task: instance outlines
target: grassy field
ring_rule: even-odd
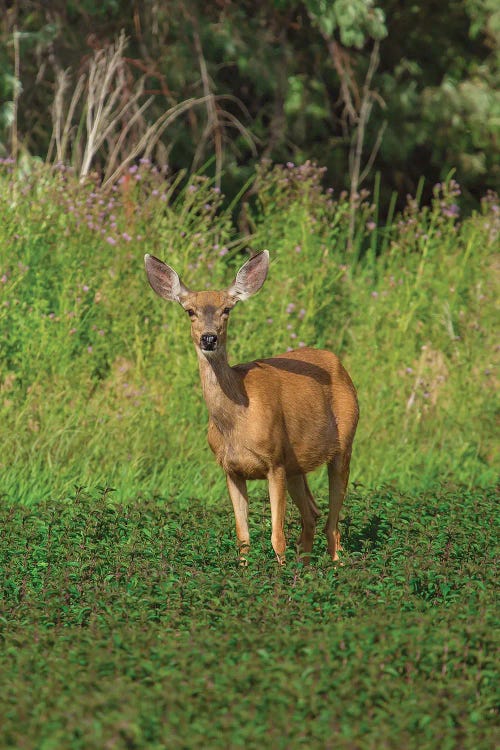
[[[194,498],[189,510],[179,511],[174,503],[137,502],[112,506],[109,495],[89,497],[81,491],[64,503],[44,503],[32,508],[8,504],[0,506],[1,591],[3,596],[0,699],[2,748],[238,748],[423,748],[489,750],[498,744],[497,681],[498,632],[495,628],[495,573],[497,498],[493,491],[441,491],[409,495],[388,491],[351,493],[344,523],[345,566],[335,568],[326,556],[324,538],[317,539],[310,571],[297,563],[291,553],[285,570],[277,568],[269,541],[269,516],[266,503],[256,504],[252,518],[253,549],[249,569],[237,569],[230,509],[207,508]],[[288,532],[291,539],[297,534],[298,518],[292,515]]]
[[[93,183],[78,184],[68,170],[39,168],[23,176],[5,161],[0,173],[0,748],[47,750],[101,748],[391,748],[488,749],[499,744],[495,584],[498,460],[496,427],[498,342],[495,337],[500,217],[498,198],[489,192],[476,213],[460,218],[460,188],[452,179],[435,187],[433,205],[421,207],[416,196],[381,228],[377,197],[359,196],[353,239],[348,250],[349,203],[322,187],[322,171],[313,165],[264,168],[256,177],[253,202],[241,213],[239,200],[230,206],[203,175],[168,182],[147,163],[135,165],[115,189],[103,194]],[[270,542],[270,512],[262,482],[251,489],[252,548],[248,570],[237,569],[232,514],[222,475],[206,446],[206,414],[185,314],[173,304],[162,304],[147,285],[142,257],[148,251],[173,265],[192,288],[219,288],[230,283],[246,249],[269,249],[272,261],[269,278],[258,296],[234,309],[229,332],[230,361],[236,363],[310,344],[338,352],[358,388],[362,416],[352,458],[352,485],[343,516],[344,566],[331,565],[320,533],[309,570],[302,567],[293,551],[300,524],[293,508],[289,509],[287,567],[277,568]],[[310,482],[323,513],[327,496],[325,472],[319,471]]]
[[[361,411],[351,477],[369,487],[396,482],[401,489],[428,487],[450,480],[471,486],[487,486],[498,477],[495,431],[498,343],[495,336],[500,216],[496,196],[486,196],[481,212],[457,222],[456,184],[438,186],[433,206],[420,209],[415,201],[385,229],[376,228],[377,206],[360,199],[353,250],[346,250],[349,206],[342,197],[335,199],[320,186],[321,171],[311,166],[278,168],[257,178],[258,201],[246,213],[251,236],[241,239],[219,193],[200,176],[183,188],[166,184],[145,164],[128,181],[104,196],[92,185],[80,185],[64,172],[37,171],[22,180],[4,169],[0,194],[0,441],[0,491],[12,500],[29,502],[66,495],[75,484],[89,487],[112,486],[122,501],[137,495],[175,497],[182,506],[195,496],[218,502],[225,493],[224,481],[206,446],[206,414],[188,322],[180,307],[160,301],[147,284],[142,255],[147,251],[171,263],[193,288],[219,288],[232,282],[244,242],[255,250],[267,247],[271,255],[270,276],[259,295],[234,309],[229,330],[229,357],[234,363],[275,354],[303,344],[329,348],[340,355],[358,388]],[[313,488],[324,487],[324,477],[320,472]]]

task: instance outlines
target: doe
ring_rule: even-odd
[[[358,404],[354,384],[335,354],[320,349],[302,348],[272,357],[234,366],[229,366],[226,349],[228,319],[233,306],[259,291],[268,275],[269,253],[265,250],[251,258],[240,268],[232,285],[223,291],[192,291],[185,286],[174,269],[149,254],[144,257],[150,287],[162,298],[180,303],[190,318],[192,338],[196,349],[203,392],[209,414],[208,441],[211,449],[226,475],[228,490],[233,504],[241,564],[245,565],[250,543],[248,523],[248,499],[246,481],[250,479],[268,479],[272,526],[271,541],[279,563],[284,563],[286,545],[284,527],[287,490],[300,511],[303,526],[298,545],[306,563],[312,548],[318,512],[305,475],[325,463],[328,467],[329,487],[329,512],[325,529],[330,556],[336,562],[341,548],[338,521],[348,482],[352,445],[358,420]]]

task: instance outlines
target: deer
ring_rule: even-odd
[[[193,291],[186,286],[173,268],[150,254],[145,254],[145,267],[150,286],[163,299],[179,303],[190,318],[192,338],[197,356],[202,389],[208,412],[208,443],[224,473],[234,512],[240,565],[247,565],[250,547],[247,480],[267,479],[271,513],[271,541],[278,563],[284,565],[286,544],[284,529],[287,491],[300,512],[302,529],[298,542],[299,558],[307,565],[311,554],[319,511],[307,482],[306,474],[325,464],[328,470],[329,508],[325,529],[329,554],[334,562],[338,562],[341,543],[338,522],[348,483],[352,447],[359,416],[357,394],[351,378],[336,355],[326,350],[304,347],[267,358],[230,366],[226,349],[228,321],[234,306],[257,293],[265,282],[269,268],[269,251],[263,250],[245,262],[228,288],[221,291]]]

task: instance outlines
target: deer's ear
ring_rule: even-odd
[[[267,276],[269,265],[269,252],[264,250],[251,258],[241,267],[232,286],[228,289],[228,293],[236,299],[242,301],[247,299],[260,290]]]
[[[168,300],[180,302],[182,297],[186,295],[189,291],[182,283],[178,275],[175,270],[152,255],[146,254],[144,259],[147,276],[152,289],[161,297]]]

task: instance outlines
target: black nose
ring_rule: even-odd
[[[217,341],[217,335],[205,333],[201,335],[200,340],[201,349],[205,351],[213,351],[216,349]]]

